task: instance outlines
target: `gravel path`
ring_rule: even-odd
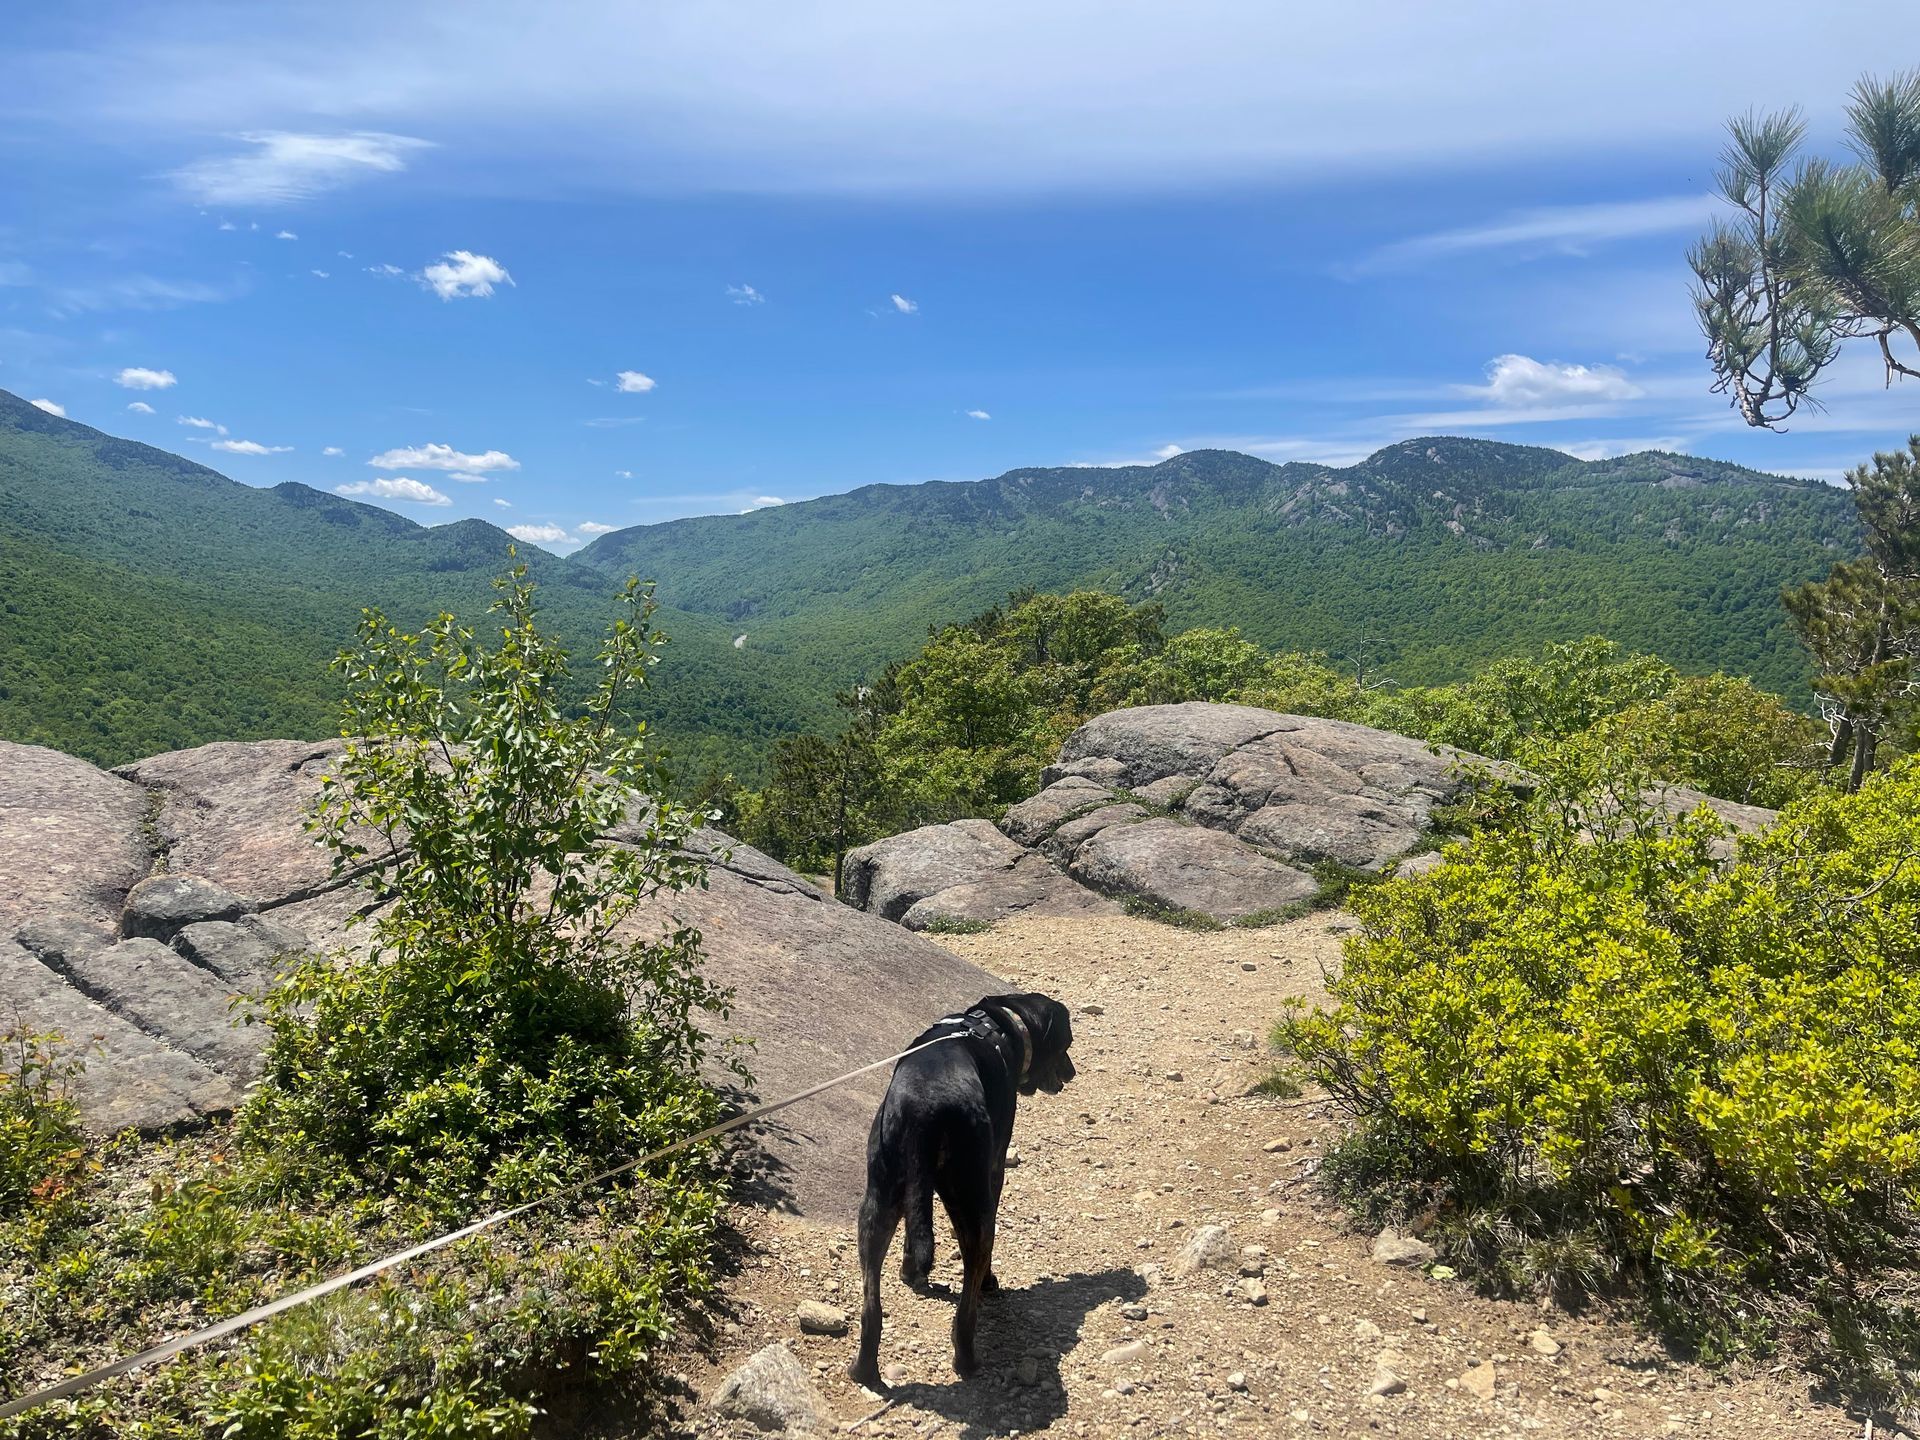
[[[1675,1361],[1623,1324],[1482,1298],[1463,1285],[1371,1259],[1372,1237],[1353,1232],[1309,1179],[1337,1126],[1326,1107],[1247,1095],[1270,1066],[1263,1035],[1289,998],[1320,1001],[1348,919],[1336,912],[1264,930],[1195,934],[1134,918],[1011,921],[986,934],[936,938],[1017,988],[1046,990],[1075,1009],[1077,1080],[1061,1094],[1022,1100],[995,1257],[1005,1289],[982,1310],[979,1378],[961,1384],[949,1370],[949,1298],[913,1295],[888,1267],[882,1361],[893,1383],[891,1406],[853,1431],[867,1437],[980,1437],[1041,1431],[1079,1436],[1267,1435],[1578,1436],[1738,1435],[1744,1440],[1858,1440],[1863,1421],[1809,1399],[1809,1377],[1789,1366],[1716,1373]],[[728,1294],[733,1306],[718,1355],[684,1362],[687,1380],[701,1395],[761,1346],[783,1340],[815,1376],[831,1428],[842,1432],[883,1403],[843,1377],[853,1339],[801,1333],[794,1312],[802,1300],[855,1310],[860,1280],[850,1229],[744,1210],[736,1218],[753,1252]],[[1181,1275],[1181,1255],[1206,1226],[1224,1227],[1219,1264]],[[751,1425],[701,1412],[680,1433],[730,1437],[763,1434]],[[943,1218],[937,1225],[935,1280],[958,1286],[959,1263]]]

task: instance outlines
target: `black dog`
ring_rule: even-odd
[[[1072,1038],[1067,1007],[1039,993],[986,997],[964,1015],[948,1016],[916,1039],[916,1046],[943,1036],[958,1036],[899,1061],[869,1134],[867,1190],[859,1213],[859,1245],[864,1291],[858,1354],[848,1369],[853,1380],[879,1389],[880,1275],[886,1253],[903,1216],[907,1229],[901,1275],[910,1286],[924,1285],[933,1262],[932,1201],[936,1193],[945,1206],[964,1260],[964,1281],[953,1324],[954,1368],[964,1378],[975,1371],[974,1337],[982,1292],[998,1288],[990,1264],[1017,1094],[1057,1093],[1076,1073],[1068,1053]]]

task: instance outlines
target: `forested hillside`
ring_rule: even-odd
[[[331,734],[337,729],[337,690],[327,662],[351,639],[362,606],[379,606],[410,628],[446,607],[477,624],[513,541],[503,530],[474,519],[428,528],[385,510],[296,484],[256,490],[181,457],[51,416],[0,390],[0,738],[51,745],[105,764],[212,740]],[[806,715],[825,715],[831,697],[808,710],[810,689],[791,660],[739,655],[723,622],[664,611],[659,620],[672,637],[672,682],[652,692],[643,706],[677,737],[688,768],[762,748]],[[609,619],[615,581],[523,545],[552,628],[586,651]]]
[[[1459,438],[1400,443],[1349,469],[1269,463],[1228,452],[1193,452],[1151,467],[1030,469],[979,482],[873,487],[748,514],[681,521],[610,534],[569,560],[526,549],[551,628],[582,649],[600,632],[614,587],[629,573],[660,580],[661,624],[675,640],[647,706],[690,776],[716,765],[756,778],[775,738],[835,724],[833,692],[914,651],[929,627],[980,611],[1018,589],[1092,587],[1163,605],[1169,628],[1235,625],[1269,649],[1363,650],[1405,683],[1455,680],[1490,658],[1597,633],[1690,670],[1745,674],[1788,696],[1805,696],[1806,666],[1777,602],[1780,587],[1820,575],[1858,543],[1847,496],[1830,488],[1688,457],[1650,454],[1585,464],[1551,451]],[[296,483],[255,490],[186,459],[49,415],[0,391],[0,734],[109,763],[214,739],[331,733],[336,690],[325,667],[369,604],[412,626],[444,607],[477,621],[510,538],[478,519],[432,527]]]

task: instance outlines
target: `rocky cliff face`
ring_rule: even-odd
[[[851,902],[920,930],[944,920],[991,921],[1015,913],[1068,914],[1111,912],[1129,899],[1227,921],[1243,920],[1316,896],[1320,887],[1312,868],[1327,862],[1377,873],[1433,863],[1430,835],[1435,809],[1459,794],[1474,771],[1491,771],[1521,785],[1531,778],[1507,765],[1361,725],[1236,705],[1197,702],[1116,710],[1090,720],[1069,736],[1037,795],[1011,808],[996,826],[977,819],[925,827],[850,852],[846,863]],[[1774,814],[1674,787],[1659,798],[1672,811],[1707,803],[1738,830],[1756,829]]]
[[[265,1029],[246,1023],[248,1004],[295,953],[353,948],[365,932],[347,922],[370,905],[369,892],[331,875],[329,860],[300,823],[338,744],[269,741],[215,744],[153,757],[109,773],[55,751],[0,742],[0,991],[31,1029],[56,1032],[87,1056],[75,1096],[96,1129],[163,1132],[232,1110],[256,1073]],[[750,1060],[761,1093],[772,1099],[898,1050],[937,1016],[1005,987],[989,975],[878,917],[843,907],[784,866],[715,832],[696,838],[710,864],[708,888],[663,898],[630,926],[693,923],[703,931],[709,974],[737,992],[732,1016],[720,1029],[756,1041]],[[882,1071],[785,1113],[758,1134],[772,1193],[801,1209],[844,1215],[856,1204],[863,1178],[866,1129],[886,1079]]]

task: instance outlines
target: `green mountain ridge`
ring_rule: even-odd
[[[635,566],[656,577],[673,605],[738,624],[761,649],[830,649],[845,658],[839,680],[849,680],[902,651],[928,625],[976,612],[1016,588],[1094,585],[1165,604],[1173,626],[1237,624],[1269,647],[1349,649],[1364,641],[1389,641],[1404,680],[1451,680],[1498,653],[1596,631],[1694,670],[1728,668],[1788,694],[1805,694],[1806,667],[1776,602],[1780,587],[1817,576],[1859,540],[1845,493],[1818,482],[1764,474],[1719,461],[1652,452],[1587,463],[1548,449],[1441,436],[1400,442],[1347,469],[1300,463],[1276,465],[1234,452],[1191,451],[1150,467],[1019,469],[991,480],[870,487],[741,516],[674,521],[605,534],[572,558],[610,574]]]
[[[982,481],[873,486],[741,515],[686,519],[610,533],[566,559],[522,544],[550,623],[582,651],[606,621],[611,590],[630,572],[659,581],[660,624],[675,639],[647,712],[673,744],[683,772],[720,764],[752,777],[777,736],[833,724],[832,693],[911,651],[929,626],[974,615],[1017,589],[1097,586],[1165,605],[1171,627],[1236,625],[1270,648],[1384,648],[1392,675],[1411,683],[1455,679],[1490,657],[1596,632],[1695,670],[1725,669],[1802,696],[1807,669],[1776,601],[1781,586],[1820,575],[1859,538],[1843,491],[1695,457],[1650,453],[1587,463],[1541,448],[1439,436],[1391,445],[1351,468],[1272,463],[1229,451],[1194,451],[1152,466],[1027,468]],[[481,519],[432,526],[299,483],[249,488],[191,460],[41,412],[0,390],[0,737],[53,745],[107,764],[212,739],[330,733],[336,688],[324,668],[368,604],[413,627],[444,608],[477,623],[511,538]]]

